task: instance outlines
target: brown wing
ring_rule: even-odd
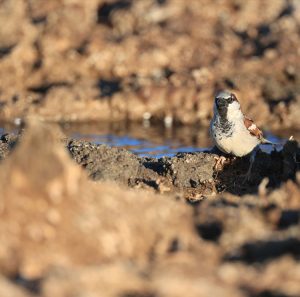
[[[253,121],[253,120],[247,117],[244,117],[244,122],[245,126],[251,135],[252,135],[258,138],[258,139],[262,139],[263,138],[263,134],[262,132],[256,125]]]

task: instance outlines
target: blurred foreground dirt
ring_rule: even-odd
[[[127,151],[66,138],[57,128],[31,119],[21,135],[1,135],[0,143],[0,297],[68,297],[72,296],[145,297],[233,297],[300,297],[300,199],[299,146],[296,141],[287,141],[282,150],[266,154],[259,151],[250,181],[243,183],[249,164],[247,159],[238,160],[219,173],[213,169],[216,155],[212,152],[179,154],[171,158],[140,158]],[[33,116],[48,121],[161,121],[188,124],[207,124],[211,116],[213,93],[220,88],[231,89],[237,94],[245,111],[266,129],[300,129],[300,2],[296,0],[188,0],[50,0],[0,0],[0,121],[12,121]],[[204,138],[206,134],[200,131],[197,137]]]
[[[181,196],[180,186],[191,188],[182,172],[187,168],[192,180],[194,166],[207,169],[201,171],[208,179],[213,172],[213,154],[185,154],[172,158],[162,159],[162,164],[152,164],[153,160],[138,158],[126,151],[67,140],[61,141],[62,135],[59,130],[34,120],[30,122],[20,139],[9,135],[2,135],[0,146],[1,160],[0,167],[0,289],[1,296],[54,296],[63,297],[84,295],[88,296],[192,296],[300,296],[300,268],[299,258],[300,244],[300,178],[296,162],[299,157],[299,149],[296,142],[288,142],[283,153],[270,157],[275,165],[288,162],[290,171],[283,170],[287,182],[267,189],[264,179],[257,188],[258,194],[249,194],[242,197],[228,193],[212,195],[210,190],[201,202],[189,204]],[[168,164],[166,171],[178,177],[172,180],[175,191],[170,190],[157,169]],[[87,173],[93,172],[93,163],[96,168],[98,183],[89,179]],[[83,170],[70,157],[70,153],[73,158],[88,170]],[[203,184],[193,184],[194,190],[203,188]],[[137,183],[136,176],[140,176],[140,183]],[[88,152],[83,159],[85,163],[79,158]],[[136,189],[127,188],[126,183]],[[93,147],[98,153],[93,155]],[[168,181],[168,173],[164,178]]]
[[[0,119],[12,121],[16,116],[21,118],[29,114],[36,114],[45,119],[53,121],[120,120],[165,119],[187,124],[198,123],[207,123],[211,115],[213,93],[223,86],[236,92],[246,112],[265,128],[270,129],[299,127],[300,99],[300,40],[299,36],[300,14],[300,4],[298,0],[255,0],[251,1],[229,0],[132,0],[71,0],[55,0],[51,1],[33,0],[3,0],[0,4]]]

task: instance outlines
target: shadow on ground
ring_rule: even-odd
[[[218,192],[226,191],[236,195],[251,194],[256,194],[265,188],[270,189],[276,189],[284,182],[291,180],[295,181],[296,173],[300,168],[299,164],[300,158],[300,150],[297,141],[291,140],[286,142],[282,150],[278,151],[274,150],[270,153],[259,151],[256,155],[255,161],[252,168],[251,175],[247,181],[246,174],[250,165],[249,157],[239,158],[232,162],[224,168],[224,170],[216,174],[216,178],[218,185]]]

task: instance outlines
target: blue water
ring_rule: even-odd
[[[195,137],[194,132],[186,138],[182,137],[187,135],[189,130],[181,131],[174,135],[165,135],[166,132],[158,129],[151,133],[147,130],[143,131],[137,135],[144,135],[139,137],[128,134],[124,131],[122,135],[117,135],[111,132],[107,133],[103,130],[96,131],[92,129],[94,133],[89,133],[90,130],[88,126],[84,131],[77,132],[76,128],[68,132],[67,135],[72,138],[84,140],[97,144],[104,144],[115,147],[125,148],[142,157],[153,157],[158,158],[166,156],[171,157],[180,152],[200,152],[209,150],[212,148],[212,144],[209,139],[208,135],[201,136],[200,139],[204,141],[194,140]],[[280,150],[287,139],[285,138],[277,136],[269,132],[265,132],[264,134],[267,139],[277,144],[275,148],[276,150]],[[0,127],[0,135],[17,131],[16,127]],[[261,145],[260,147],[262,151],[270,153],[274,148],[270,145]],[[135,129],[133,129],[131,134],[134,134]]]
[[[0,127],[0,135],[5,134],[3,133],[7,133],[5,132],[6,130],[5,129]]]
[[[160,158],[166,156],[171,157],[175,155],[180,152],[201,152],[209,150],[213,147],[211,146],[204,147],[200,147],[193,145],[187,145],[176,140],[173,141],[169,139],[163,141],[159,144],[150,140],[140,139],[134,138],[128,135],[121,136],[110,134],[99,135],[93,134],[84,134],[74,133],[71,137],[73,138],[87,140],[93,143],[98,144],[105,144],[114,147],[118,147],[125,148],[142,157],[151,157]],[[269,133],[265,133],[266,138],[276,144],[276,150],[281,150],[284,143],[287,140]],[[262,151],[269,153],[274,149],[272,145],[261,145],[260,147]]]
[[[187,146],[182,143],[175,141],[166,140],[161,143],[155,143],[150,140],[140,139],[134,138],[128,135],[121,136],[110,134],[99,135],[91,134],[83,134],[75,133],[70,137],[78,139],[84,139],[96,144],[105,144],[114,147],[118,147],[125,148],[142,157],[150,156],[153,157],[158,158],[166,156],[170,157],[174,155],[179,152],[199,152],[204,151],[210,149],[207,147],[203,148],[192,146],[194,145]]]

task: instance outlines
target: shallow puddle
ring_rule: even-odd
[[[89,125],[81,125],[76,125],[64,126],[64,130],[67,135],[73,138],[84,140],[98,144],[106,144],[110,146],[125,148],[140,156],[146,156],[159,158],[165,156],[173,156],[179,152],[198,152],[210,150],[213,146],[209,135],[207,127],[177,127],[167,128],[163,126],[151,126],[146,127],[142,125],[101,125],[97,124]],[[276,149],[280,150],[288,137],[289,134],[283,135],[275,135],[265,131],[265,136],[271,141],[277,144]],[[273,147],[269,145],[262,145],[261,149],[266,152],[271,152]]]
[[[125,125],[124,123],[114,124],[97,123],[89,124],[77,123],[79,124],[63,124],[62,128],[64,132],[68,137],[87,141],[98,144],[105,144],[114,147],[118,147],[127,149],[140,156],[146,156],[158,158],[165,156],[173,156],[179,152],[197,152],[209,150],[213,147],[209,136],[207,127],[184,126],[167,128],[161,125],[148,126],[135,124],[129,124]],[[283,144],[292,134],[287,132],[279,133],[275,135],[269,132],[265,132],[266,138],[277,144],[276,149],[280,150]],[[14,126],[1,125],[0,130],[0,134],[15,132],[19,129]],[[269,145],[262,145],[261,149],[266,152],[272,151],[273,147]]]
[[[140,156],[148,156],[155,157],[172,156],[179,152],[192,152],[208,150],[212,145],[208,136],[206,129],[198,129],[191,127],[186,127],[166,128],[163,126],[152,126],[148,127],[141,125],[134,124],[124,125],[106,125],[95,124],[91,125],[72,125],[68,126],[64,125],[63,129],[69,137],[84,140],[98,144],[106,144],[110,146],[125,148]]]

